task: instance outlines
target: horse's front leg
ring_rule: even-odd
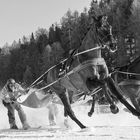
[[[72,95],[71,91],[66,90],[66,92],[65,93],[68,99],[68,103],[71,104],[72,102]],[[66,109],[64,105],[64,116],[67,117],[68,117],[68,114]],[[70,93],[71,93],[71,94],[70,95]]]
[[[66,109],[64,105],[64,115],[65,119],[64,120],[64,124],[66,128],[70,128],[70,126],[68,122],[68,114]],[[68,99],[69,99],[68,101],[71,105],[71,100],[69,96],[68,91],[65,92],[65,93]]]
[[[95,93],[92,97],[93,101],[92,99],[92,105],[90,111],[88,112],[88,116],[91,117],[94,112],[95,105],[96,99],[95,95],[96,97]]]
[[[105,92],[104,92],[107,99],[110,105],[110,109],[113,114],[115,114],[119,112],[119,110],[117,106],[116,106],[112,97],[111,98],[111,93],[108,88],[107,85],[106,81],[103,86],[102,86]]]
[[[60,94],[59,95],[59,96],[63,104],[67,114],[68,114],[68,117],[69,115],[71,119],[76,122],[79,126],[79,127],[83,129],[84,128],[85,128],[87,127],[83,125],[76,117],[72,109],[70,104],[69,99],[66,94],[65,92]]]

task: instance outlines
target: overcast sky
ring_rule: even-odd
[[[33,32],[35,32],[39,27],[49,29],[49,28],[52,24],[56,22],[59,23],[61,18],[62,18],[69,8],[72,11],[77,10],[80,12],[82,12],[85,6],[89,9],[91,1],[92,0],[0,0],[0,47],[4,45],[7,41],[10,45],[14,40],[18,41],[20,37],[22,39],[23,35],[28,36]]]

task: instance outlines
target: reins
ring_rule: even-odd
[[[112,72],[111,71],[110,76],[115,73],[119,73],[123,74],[128,75],[140,76],[140,74],[138,73],[129,72],[116,70]]]
[[[42,78],[51,70],[55,68],[59,65],[62,64],[68,60],[70,58],[67,58],[63,60],[57,64],[51,67],[43,74],[32,83],[28,88],[28,89],[33,88],[38,81]],[[84,51],[74,54],[74,56],[77,56],[85,53],[90,51],[95,50],[99,48],[97,46],[96,48],[92,48],[92,50],[91,49]],[[81,46],[82,46],[84,39],[83,40],[81,44]],[[88,32],[92,29],[90,28]],[[77,48],[76,50],[78,50]]]
[[[32,88],[37,85],[41,83],[43,80],[39,81],[41,79],[47,74],[49,74],[47,73],[55,68],[59,65],[66,61],[68,58],[67,58],[63,60],[59,63],[55,65],[50,68],[43,74],[31,84],[28,88],[28,89]],[[75,54],[74,56],[78,56],[85,53],[96,50],[103,48],[101,47],[102,46],[98,47],[86,50]],[[39,91],[42,90],[51,86],[63,78],[65,77],[60,77],[62,78],[59,78],[55,81],[46,86],[39,89],[38,88]],[[66,75],[67,77],[67,74]]]
[[[131,75],[135,75],[140,76],[140,74],[139,73],[135,73],[122,71],[115,71],[119,73],[125,74],[128,75],[126,74]]]

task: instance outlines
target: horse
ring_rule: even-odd
[[[60,68],[62,68],[62,63],[59,64],[54,67],[49,71],[48,71],[43,75],[43,79],[57,95],[58,95],[62,102],[66,111],[67,115],[82,129],[86,128],[86,127],[75,115],[70,104],[69,96],[66,94],[66,90],[71,91],[72,91],[74,95],[78,94],[78,93],[83,91],[85,95],[92,95],[93,92],[99,87],[100,87],[104,90],[104,94],[108,97],[108,100],[110,104],[110,108],[116,112],[118,112],[118,108],[113,101],[111,97],[111,94],[115,95],[120,101],[122,103],[136,116],[140,116],[140,113],[124,99],[118,86],[110,76],[108,70],[106,63],[104,59],[101,54],[103,48],[106,47],[112,52],[117,49],[116,48],[116,42],[112,34],[112,28],[110,24],[106,21],[104,21],[103,25],[102,23],[104,19],[104,15],[100,20],[93,20],[95,21],[91,26],[81,44],[81,46],[73,50],[63,66],[65,68],[65,72],[64,74],[60,74]],[[40,80],[42,77],[38,79]]]
[[[138,57],[134,60],[126,65],[119,67],[113,75],[114,78],[116,82],[117,82],[124,94],[123,95],[127,98],[129,98],[131,102],[138,111],[140,112],[140,56]]]

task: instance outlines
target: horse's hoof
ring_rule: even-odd
[[[88,111],[88,116],[91,117],[93,113],[89,112]]]
[[[119,112],[119,108],[115,105],[112,105],[111,104],[110,109],[113,114],[117,114]]]
[[[91,131],[94,132],[95,130],[95,128],[91,127],[86,127],[82,129],[81,128],[80,132],[87,132]]]
[[[82,126],[82,129],[86,129],[87,127],[86,126]]]

